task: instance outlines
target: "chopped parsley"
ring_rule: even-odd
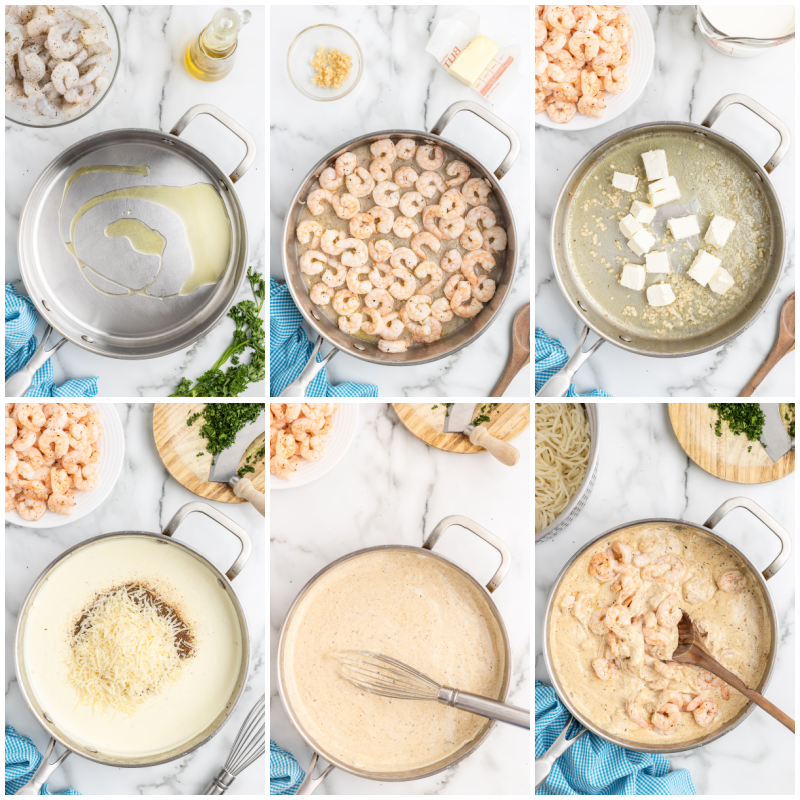
[[[714,429],[717,436],[722,436],[722,421],[727,422],[730,431],[736,435],[744,434],[749,441],[759,441],[762,433],[765,420],[764,415],[758,403],[712,403],[708,406],[717,412],[718,416]]]
[[[187,420],[187,426],[192,426],[201,416],[205,420],[198,432],[207,440],[207,451],[214,457],[232,445],[238,432],[249,423],[255,420],[264,408],[262,403],[208,403],[203,411],[192,414]],[[252,465],[265,456],[265,447],[263,446],[246,458],[246,464],[238,471],[241,478],[245,473],[256,471]],[[198,456],[204,455],[202,451]]]
[[[472,422],[477,426],[484,422],[489,422],[491,413],[499,406],[499,403],[489,403],[481,406],[479,413]]]

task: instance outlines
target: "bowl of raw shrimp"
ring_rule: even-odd
[[[118,72],[121,48],[118,30],[106,6],[6,6],[6,50],[15,48],[21,34],[23,39],[17,52],[6,59],[6,89],[5,118],[23,126],[38,128],[63,126],[82,118],[100,105],[110,92]],[[70,19],[74,27],[56,47],[64,46],[72,55],[68,58],[49,49],[49,30],[56,26],[67,27]],[[37,97],[27,100],[23,87],[31,86],[31,81],[37,85],[32,88]],[[19,64],[22,53],[33,56],[30,64]],[[61,67],[54,80],[53,72],[61,61],[70,63],[69,67]],[[77,18],[74,14],[80,14],[85,20]],[[97,26],[98,18],[104,28]],[[9,81],[13,69],[14,77]],[[15,13],[9,16],[9,9]]]
[[[623,64],[619,80],[610,77],[612,92],[604,89],[605,74],[596,78],[589,60],[581,69],[571,69],[572,72],[592,72],[585,79],[596,84],[597,96],[603,99],[598,103],[579,97],[575,103],[564,102],[556,111],[554,120],[545,109],[540,110],[544,92],[540,81],[546,80],[550,88],[557,84],[546,72],[542,74],[536,69],[536,105],[535,123],[546,128],[568,131],[585,130],[606,124],[629,109],[641,95],[650,77],[655,55],[654,35],[645,5],[605,6],[629,18],[629,38],[624,44],[629,54]],[[575,61],[575,52],[585,52],[576,46],[570,47],[572,35],[579,32],[578,25],[591,27],[593,19],[586,22],[575,15],[596,14],[595,9],[600,6],[537,6],[535,42],[539,44],[544,27],[547,31],[544,43],[536,46],[536,58],[542,61],[542,55],[548,55],[548,69],[555,69],[560,63],[559,53],[566,53],[563,64],[566,69]],[[557,14],[559,9],[569,9],[567,25],[574,24],[567,34],[562,35],[563,45],[557,31],[546,25],[545,17],[551,10]],[[583,75],[575,86],[583,88]],[[616,72],[615,64],[609,64],[610,71]],[[601,51],[599,55],[606,58],[606,53]],[[625,89],[618,89],[623,81]]]
[[[97,480],[92,489],[86,486],[85,490],[69,489],[75,499],[70,514],[57,513],[47,508],[38,519],[24,519],[14,503],[9,510],[9,491],[8,484],[9,450],[15,449],[8,444],[13,432],[6,422],[6,524],[30,528],[47,529],[62,526],[86,517],[94,511],[107,499],[118,479],[124,459],[124,434],[121,421],[114,405],[106,403],[91,404],[86,404],[84,415],[93,412],[98,412],[101,432],[94,445],[97,449],[96,474]],[[74,412],[74,404],[36,403],[13,404],[6,403],[6,420],[16,414],[16,407],[22,405],[35,406],[44,414],[44,408],[52,416],[61,414],[55,407],[69,408]],[[24,432],[21,425],[17,425],[17,436]],[[36,435],[37,440],[46,427],[42,426]],[[34,416],[30,416],[34,422],[40,420]],[[71,419],[77,421],[75,412]],[[70,421],[66,426],[69,433]]]
[[[316,460],[306,460],[300,456],[295,470],[288,479],[274,474],[271,464],[270,490],[288,489],[306,485],[317,480],[333,469],[346,453],[355,435],[358,421],[358,405],[354,403],[341,403],[331,417],[332,423],[329,436],[324,442],[324,456]],[[271,427],[271,446],[272,442],[272,425]]]

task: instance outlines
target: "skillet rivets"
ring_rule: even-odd
[[[619,338],[623,341],[630,343],[632,342],[632,339],[623,335],[620,335]]]
[[[43,715],[46,720],[52,724],[53,722],[53,721],[47,714],[43,712]]]
[[[85,341],[89,343],[94,343],[94,340],[88,337],[89,336],[82,335],[81,339],[82,338]]]

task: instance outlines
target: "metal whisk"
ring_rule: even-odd
[[[429,677],[403,662],[385,655],[369,651],[347,651],[332,655],[341,661],[340,676],[357,688],[379,696],[411,700],[436,701],[464,711],[521,727],[530,729],[530,711],[488,698],[441,685]]]
[[[236,777],[265,753],[265,695],[262,695],[245,719],[235,739],[226,763],[212,779],[202,794],[206,795],[223,795],[231,785]]]

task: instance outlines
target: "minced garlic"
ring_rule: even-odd
[[[352,66],[352,60],[350,56],[336,49],[332,48],[326,51],[324,47],[320,46],[314,58],[310,63],[317,71],[310,81],[323,88],[340,88],[348,77]]]

